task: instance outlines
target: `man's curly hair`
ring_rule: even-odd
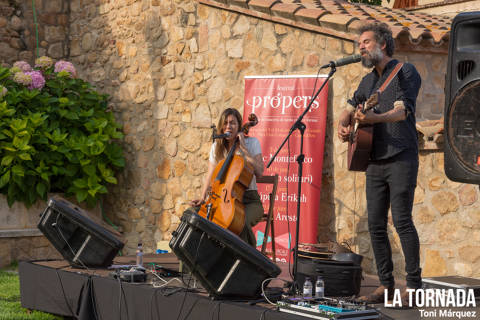
[[[376,23],[370,23],[365,25],[360,28],[360,34],[365,32],[372,31],[374,35],[376,42],[381,45],[386,44],[386,53],[389,57],[393,56],[395,49],[395,42],[393,38],[391,30],[387,24],[375,22]]]

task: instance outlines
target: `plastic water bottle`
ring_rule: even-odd
[[[138,245],[136,253],[136,265],[139,266],[143,267],[143,248],[142,243],[138,243]]]
[[[305,280],[303,287],[303,297],[312,297],[312,291],[313,287],[312,282],[311,282],[309,277],[306,277]]]
[[[315,297],[318,298],[324,298],[324,283],[323,279],[319,276],[316,281],[315,286]]]

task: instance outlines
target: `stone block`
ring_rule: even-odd
[[[278,49],[277,44],[277,38],[275,34],[272,26],[265,26],[261,39],[261,44],[263,48],[275,51]]]
[[[166,210],[174,208],[174,204],[173,200],[172,195],[171,195],[167,193],[163,199],[163,208]]]
[[[155,136],[151,135],[144,138],[144,142],[143,151],[148,151],[152,150],[155,144]]]
[[[151,200],[150,201],[150,205],[151,213],[153,214],[157,214],[162,212],[162,207],[163,209],[162,202],[163,201],[153,199]]]
[[[428,207],[424,206],[423,206],[416,210],[413,216],[415,223],[424,224],[428,224],[434,221],[435,217],[435,215]]]
[[[63,12],[63,2],[65,1],[59,0],[47,0],[49,1],[45,1],[44,7],[44,11],[50,14],[58,13]]]
[[[469,246],[464,246],[459,249],[458,252],[459,256],[462,262],[463,261],[473,264],[479,260],[480,256],[480,246],[476,246],[468,245]]]
[[[135,208],[129,208],[128,210],[128,214],[129,218],[134,220],[139,219],[142,217],[141,213],[139,209],[134,207]]]
[[[464,206],[470,206],[478,201],[478,187],[473,185],[465,184],[467,185],[462,186],[459,191],[459,197],[460,203]]]
[[[286,60],[280,53],[276,55],[267,59],[266,68],[267,66],[267,71],[271,73],[276,72],[278,72],[284,70],[286,65]]]
[[[431,200],[432,205],[438,210],[441,215],[444,215],[450,212],[455,212],[457,211],[459,207],[459,203],[457,199],[457,197],[453,192],[447,191],[440,191],[442,192],[435,193]]]
[[[212,123],[212,119],[208,105],[204,104],[200,104],[193,112],[192,119],[192,125],[195,127],[201,127],[206,128],[210,127],[211,123]]]
[[[51,58],[58,59],[63,57],[64,53],[63,43],[62,42],[58,42],[51,45],[50,46],[48,49],[47,53]]]
[[[169,156],[174,157],[177,153],[178,149],[176,140],[174,139],[168,139],[164,147],[165,149],[165,151]]]
[[[422,276],[426,277],[443,276],[447,274],[447,265],[445,259],[441,256],[440,251],[427,249],[425,255],[425,261],[422,272]]]
[[[163,197],[166,193],[166,185],[162,183],[158,182],[153,182],[150,188],[151,196],[155,199],[162,199]]]
[[[237,21],[233,26],[232,30],[233,32],[233,36],[238,36],[246,34],[250,28],[249,18],[243,15],[241,15]]]
[[[184,161],[177,160],[174,164],[174,175],[177,177],[182,177],[186,169],[186,165]]]
[[[168,179],[170,175],[170,171],[171,167],[170,165],[170,161],[167,157],[166,159],[164,159],[160,165],[158,165],[156,169],[157,177],[163,179]]]
[[[49,42],[64,41],[66,40],[66,34],[63,26],[45,26],[45,40]]]

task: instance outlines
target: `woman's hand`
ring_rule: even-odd
[[[202,205],[205,201],[202,199],[197,199],[190,201],[190,205],[194,207],[197,207]]]
[[[209,164],[207,174],[205,178],[200,198],[190,201],[190,205],[196,207],[197,207],[203,204],[207,198],[207,196],[211,190],[210,182],[215,168],[217,166],[213,163],[209,162]]]

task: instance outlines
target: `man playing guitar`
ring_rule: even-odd
[[[415,124],[415,114],[416,100],[422,80],[413,64],[405,63],[390,83],[378,97],[378,103],[375,107],[365,112],[356,109],[381,87],[399,62],[392,58],[394,51],[394,41],[391,31],[387,25],[382,23],[364,25],[360,30],[359,47],[363,66],[374,69],[363,78],[352,98],[348,101],[350,105],[341,114],[338,125],[338,137],[345,142],[349,140],[351,128],[356,120],[360,124],[373,124],[372,148],[366,171],[366,190],[368,217],[368,225],[378,274],[381,285],[372,294],[359,298],[370,303],[384,302],[384,289],[388,289],[388,299],[393,297],[394,280],[392,254],[387,232],[388,212],[391,207],[393,222],[400,239],[405,259],[407,288],[417,289],[421,287],[421,273],[419,253],[419,238],[412,219],[412,210],[418,170],[418,145]],[[405,291],[401,297],[407,297]]]

